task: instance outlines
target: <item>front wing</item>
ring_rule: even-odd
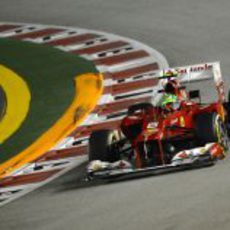
[[[183,151],[176,154],[172,159],[170,164],[168,164],[157,166],[141,168],[135,168],[131,163],[124,160],[121,160],[117,162],[113,163],[96,161],[97,162],[92,162],[88,165],[87,172],[87,180],[98,179],[117,180],[121,180],[146,176],[150,176],[163,174],[180,171],[199,168],[210,166],[214,165],[217,159],[224,159],[224,152],[221,146],[217,143],[211,143],[201,147]]]
[[[88,174],[87,176],[87,180],[93,180],[97,179],[108,180],[124,180],[150,176],[158,175],[176,172],[188,170],[201,168],[205,167],[212,166],[214,165],[214,161],[210,159],[194,163],[189,163],[178,165],[170,165],[172,164],[161,166],[151,167],[140,169],[119,169],[103,170]]]

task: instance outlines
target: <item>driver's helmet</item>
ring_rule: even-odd
[[[172,94],[176,95],[177,94],[177,90],[178,84],[175,80],[171,80],[165,84],[164,88],[164,92],[168,94]]]

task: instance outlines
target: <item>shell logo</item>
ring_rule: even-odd
[[[0,96],[1,104],[1,108],[0,115],[1,113],[0,122],[0,145],[5,141],[14,133],[19,129],[26,117],[29,111],[30,104],[31,98],[31,94],[28,86],[24,80],[20,76],[10,69],[0,64],[0,78],[1,98]]]

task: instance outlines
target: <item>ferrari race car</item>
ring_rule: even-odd
[[[225,101],[224,84],[221,75],[219,63],[214,63],[202,64],[168,69],[161,71],[155,76],[159,78],[159,88],[157,92],[160,97],[157,103],[154,99],[150,102],[135,104],[129,107],[126,115],[122,120],[119,128],[115,130],[97,130],[92,133],[89,140],[89,163],[87,167],[87,175],[88,179],[100,178],[101,179],[111,179],[132,176],[140,176],[171,171],[175,171],[213,165],[219,159],[223,159],[228,151],[228,136],[230,103]],[[216,100],[213,102],[206,103],[201,100],[200,90],[195,90],[187,91],[184,84],[197,81],[212,79],[216,91]]]

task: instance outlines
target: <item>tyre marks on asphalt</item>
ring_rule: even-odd
[[[158,69],[168,67],[167,62],[163,56],[153,49],[143,44],[133,40],[119,36],[102,32],[88,30],[79,28],[75,28],[14,23],[0,23],[0,37],[6,37],[21,40],[26,40],[41,44],[54,46],[64,51],[81,56],[94,62],[100,72],[104,72],[104,92],[95,109],[76,130],[71,133],[59,144],[39,158],[8,176],[0,180],[0,206],[5,204],[38,187],[64,173],[87,159],[88,139],[91,132],[98,129],[112,129],[116,127],[120,124],[122,118],[126,112],[128,106],[134,103],[149,101],[158,87],[158,80],[155,79],[155,74]]]

